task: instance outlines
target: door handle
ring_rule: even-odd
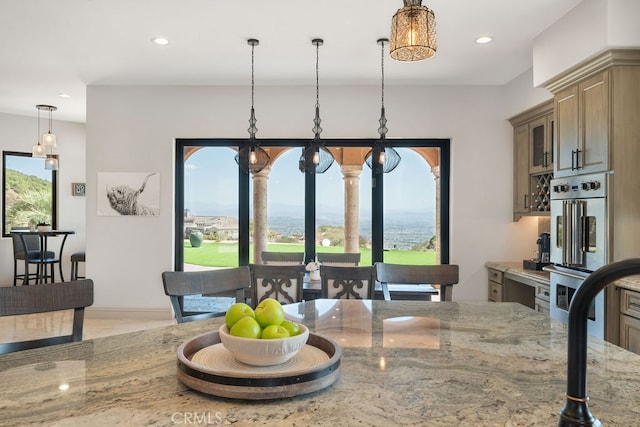
[[[572,171],[576,169],[575,165],[576,151],[578,150],[572,150],[571,155],[571,169]]]
[[[582,150],[578,149],[576,151],[576,168],[574,169],[581,169],[580,162],[580,153],[582,153]]]

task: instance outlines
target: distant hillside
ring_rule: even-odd
[[[6,176],[5,188],[18,194],[26,192],[30,190],[43,191],[50,191],[51,186],[51,182],[37,177],[33,175],[27,175],[18,171],[10,169],[6,169]]]
[[[29,175],[10,169],[5,169],[5,198],[6,204],[5,208],[6,216],[6,226],[8,229],[12,225],[26,225],[32,220],[50,220],[50,215],[52,207],[51,194],[51,182],[33,175]]]

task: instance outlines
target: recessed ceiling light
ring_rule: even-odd
[[[62,92],[58,94],[59,97],[67,99],[67,98],[71,98],[71,95],[70,95],[66,93]]]
[[[481,44],[486,44],[492,42],[493,38],[490,36],[481,36],[476,39],[476,43]]]
[[[153,42],[158,45],[167,45],[169,44],[169,40],[163,37],[156,37],[152,39]]]

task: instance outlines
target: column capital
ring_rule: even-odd
[[[342,165],[341,167],[341,171],[344,177],[359,177],[362,171],[362,165]]]

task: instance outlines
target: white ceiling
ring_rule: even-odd
[[[250,85],[251,50],[247,38],[258,38],[261,42],[255,49],[255,86],[315,84],[315,48],[311,43],[311,38],[324,38],[319,54],[320,85],[380,84],[380,47],[375,43],[379,37],[388,37],[392,15],[403,5],[401,0],[13,0],[1,0],[0,8],[0,112],[36,116],[35,104],[56,104],[55,119],[85,122],[86,85]],[[407,84],[432,85],[503,85],[531,67],[533,39],[582,0],[423,0],[423,4],[435,10],[439,49],[432,59],[406,64],[385,58],[385,81],[386,85]],[[481,35],[493,35],[494,43],[479,46],[474,40]],[[156,46],[150,39],[161,35],[171,40],[168,46]],[[68,93],[72,98],[59,98],[58,93]]]

